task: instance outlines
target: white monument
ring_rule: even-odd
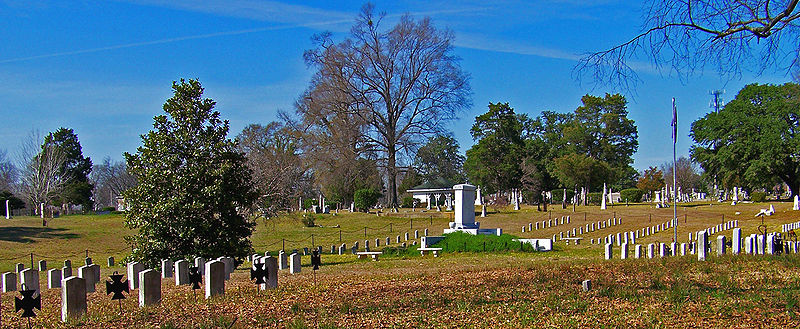
[[[477,206],[481,206],[483,205],[482,201],[482,197],[481,190],[480,186],[478,186],[476,192],[476,196],[475,205]]]
[[[601,210],[606,210],[606,197],[607,199],[606,190],[606,184],[604,183],[602,196],[601,201]]]
[[[794,198],[793,206],[793,210],[800,210],[800,197],[797,195],[795,195]]]
[[[454,222],[449,222],[449,229],[445,229],[443,233],[445,234],[459,231],[471,234],[502,235],[502,229],[480,229],[480,223],[475,221],[475,210],[474,205],[476,194],[476,187],[468,184],[460,184],[453,186],[455,197],[455,207]]]
[[[5,202],[6,212],[5,218],[7,219],[11,219],[12,218],[11,213],[10,204],[10,200],[6,200]],[[795,198],[795,203],[797,202],[797,198]]]

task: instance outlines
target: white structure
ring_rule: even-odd
[[[800,210],[800,196],[796,195],[794,196],[793,209],[794,210]]]
[[[606,184],[604,183],[603,187],[603,191],[601,201],[601,210],[606,210],[606,202],[607,196],[606,192],[607,192],[606,188]]]
[[[444,234],[460,231],[472,234],[502,235],[502,229],[480,229],[480,223],[475,221],[475,210],[474,205],[476,193],[476,187],[468,184],[461,184],[453,186],[455,194],[455,207],[454,222],[449,222],[449,229],[444,230]]]

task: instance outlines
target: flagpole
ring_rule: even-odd
[[[675,99],[673,96],[672,100],[673,114],[673,210],[674,236],[673,241],[677,244],[677,229],[678,225],[677,214],[677,177],[676,154],[677,130],[677,112],[675,103]]]

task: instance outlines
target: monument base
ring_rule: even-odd
[[[498,236],[502,235],[502,229],[500,228],[487,229],[471,228],[462,228],[460,229],[444,229],[443,234],[446,234],[456,232],[462,232],[474,235],[479,235],[477,234],[486,235],[494,235]]]

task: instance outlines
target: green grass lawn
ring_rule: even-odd
[[[406,253],[382,256],[378,262],[356,259],[353,255],[323,255],[323,266],[314,279],[307,256],[303,258],[303,273],[293,276],[282,270],[277,290],[256,292],[243,265],[226,285],[226,296],[208,301],[194,298],[187,286],[176,287],[172,280],[163,280],[163,305],[140,310],[136,305],[136,292],[123,303],[123,315],[99,285],[97,293],[89,294],[89,314],[81,323],[60,324],[60,291],[55,289],[43,291],[43,309],[32,323],[38,327],[154,327],[202,328],[225,327],[235,321],[234,328],[287,327],[291,328],[320,327],[700,327],[798,327],[800,292],[800,258],[795,254],[771,257],[745,256],[711,256],[707,262],[699,262],[693,257],[602,261],[602,247],[596,244],[566,245],[559,241],[554,252],[542,253],[511,251],[493,252],[449,252],[435,258]],[[22,217],[0,221],[0,271],[12,271],[14,263],[44,259],[54,268],[67,259],[80,266],[86,251],[103,269],[103,277],[123,267],[105,268],[108,255],[120,259],[128,253],[123,237],[132,233],[123,227],[121,215],[85,216],[74,215],[49,220],[45,228],[40,218]],[[453,214],[402,210],[398,213],[321,215],[316,223],[323,227],[303,227],[299,216],[285,216],[267,221],[260,220],[251,240],[258,252],[311,247],[311,239],[326,252],[341,240],[349,245],[366,239],[380,238],[382,246],[387,236],[392,240],[391,248],[396,248],[395,236],[428,228],[431,235],[440,235]],[[616,216],[623,219],[622,225],[584,234],[583,238],[598,238],[621,231],[630,231],[668,221],[673,209],[655,209],[648,205],[618,205],[601,212],[596,206],[542,213],[526,206],[520,211],[490,209],[489,217],[476,219],[485,227],[501,227],[508,234],[526,238],[547,238],[558,232]],[[715,205],[692,204],[678,209],[680,220],[678,242],[686,242],[687,234],[727,220],[738,220],[744,235],[755,233],[761,220],[753,215],[770,204]],[[778,213],[764,219],[769,231],[780,231],[780,224],[800,220],[800,212],[790,211],[791,203],[773,203]],[[13,293],[2,294],[2,326],[25,326],[13,308]],[[522,233],[521,228],[529,222],[570,215],[570,224]],[[672,241],[672,230],[636,240],[640,244]],[[592,279],[595,288],[586,294],[580,290],[580,280]]]

